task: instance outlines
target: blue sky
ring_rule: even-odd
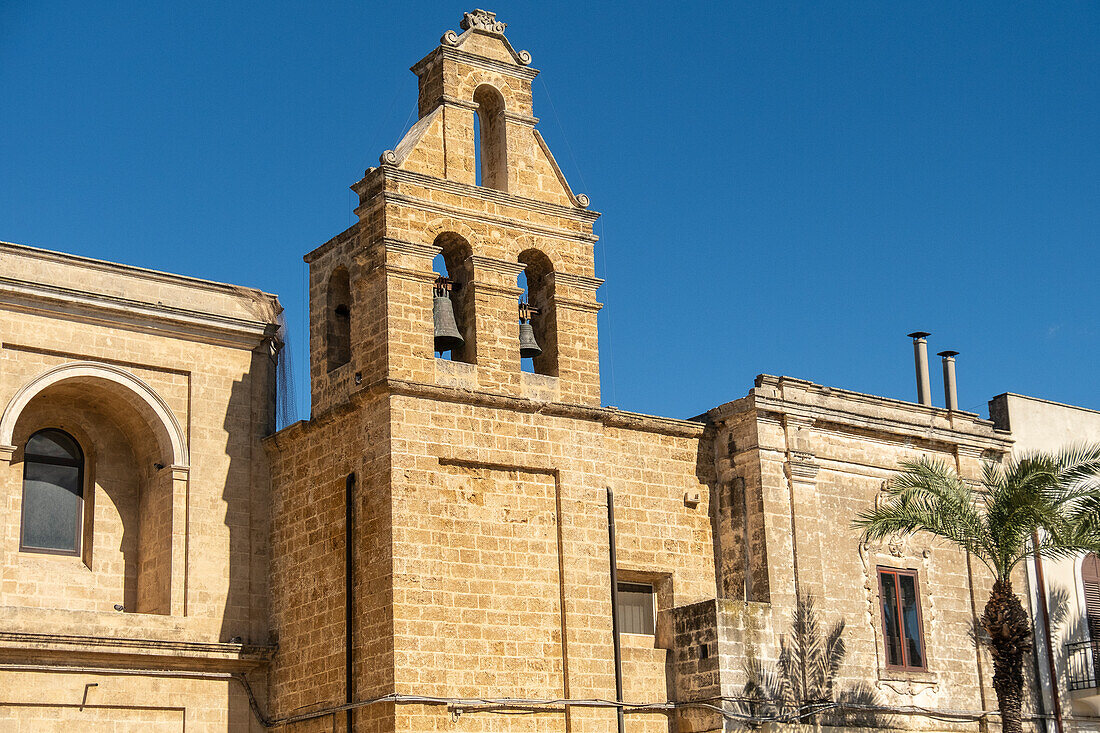
[[[539,126],[576,190],[587,193],[598,212],[597,273],[608,281],[600,290],[603,400],[624,409],[686,417],[747,393],[757,373],[787,374],[829,385],[907,400],[915,393],[908,331],[930,330],[930,352],[958,349],[959,406],[984,413],[987,399],[1008,390],[1100,409],[1100,295],[1100,3],[878,2],[768,2],[750,3],[500,3],[494,7],[515,46],[532,52]],[[291,327],[299,394],[306,395],[305,268],[300,256],[353,222],[351,185],[413,122],[417,83],[409,70],[470,7],[451,3],[89,3],[5,0],[0,3],[0,239],[261,288],[281,295]],[[933,400],[942,405],[938,360],[933,357]]]

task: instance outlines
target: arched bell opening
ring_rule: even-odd
[[[16,447],[13,463],[22,463],[18,513],[9,520],[20,524],[20,563],[12,572],[28,574],[38,592],[16,599],[19,604],[34,607],[56,607],[61,599],[67,609],[171,614],[173,511],[173,470],[167,467],[187,461],[178,444],[181,437],[173,417],[167,425],[150,395],[138,394],[126,384],[126,373],[105,371],[106,377],[94,375],[95,367],[75,365],[41,377],[15,397],[0,421],[0,437]],[[72,485],[76,459],[67,460],[58,447],[63,440],[43,441],[43,437],[67,436],[76,447],[66,453],[79,457],[79,487]],[[71,501],[52,505],[57,514],[43,513],[42,498],[49,495],[63,496],[66,490],[72,493]],[[81,531],[71,546],[55,541],[78,522]],[[74,555],[84,562],[74,565],[48,555]],[[78,506],[79,516],[68,516]],[[36,527],[28,534],[28,522]],[[130,375],[135,384],[145,386]]]
[[[472,279],[471,247],[465,238],[452,232],[445,232],[436,237],[434,244],[441,249],[433,260],[433,269],[437,276],[432,288],[433,302],[433,347],[437,357],[461,362],[475,363],[476,351],[476,339],[474,299],[469,291],[468,286]]]
[[[506,121],[504,115],[505,103],[502,93],[490,84],[481,84],[474,92],[473,101],[477,106],[474,123],[474,132],[475,184],[507,192],[508,188]]]
[[[351,298],[350,277],[346,267],[337,267],[330,276],[326,291],[326,353],[329,372],[349,362],[351,358]]]
[[[525,371],[554,376],[558,375],[558,354],[557,317],[554,296],[553,264],[544,253],[536,249],[528,249],[520,254],[518,260],[524,267],[517,284],[525,292],[521,295],[519,312],[521,368]]]

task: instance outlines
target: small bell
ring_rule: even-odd
[[[528,321],[520,324],[519,338],[520,340],[520,354],[521,358],[533,358],[541,355],[542,350],[536,341],[532,325]]]
[[[533,328],[530,322],[530,315],[537,313],[537,309],[531,308],[526,302],[520,302],[520,321],[519,330],[520,352],[521,358],[534,358],[539,356],[543,351],[536,341]]]
[[[457,326],[452,302],[445,287],[436,286],[433,301],[434,345],[435,351],[441,353],[446,351],[460,348],[464,346],[464,340]]]

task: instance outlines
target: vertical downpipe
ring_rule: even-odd
[[[345,644],[345,679],[346,701],[350,706],[354,701],[353,676],[353,664],[354,660],[353,645],[354,579],[354,565],[352,539],[354,535],[354,491],[356,483],[356,473],[352,473],[347,476],[345,484]],[[353,710],[349,708],[345,712],[345,730],[349,733],[353,730]]]
[[[622,706],[623,698],[623,685],[621,659],[621,649],[619,633],[619,612],[617,580],[616,537],[614,511],[614,500],[612,488],[606,487],[607,498],[611,595],[612,611],[612,623],[616,692],[616,701],[620,703],[617,709],[617,719],[618,733],[624,733],[625,729],[624,711]]]
[[[1037,593],[1043,617],[1045,636],[1045,648],[1050,677],[1052,706],[1055,720],[1055,727],[1056,733],[1063,733],[1063,718],[1059,694],[1058,679],[1055,665],[1045,581],[1041,556],[1038,552],[1034,552],[1034,559],[1036,574]],[[1038,547],[1039,537],[1037,532],[1032,532],[1032,547]]]
[[[931,406],[930,382],[928,366],[928,357],[926,337],[931,335],[927,332],[916,331],[907,335],[913,339],[917,386],[917,400],[920,405]]]

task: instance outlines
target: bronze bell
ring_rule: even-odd
[[[464,340],[457,326],[452,302],[445,287],[436,286],[433,303],[434,341],[435,351],[441,353],[445,351],[461,348],[464,344]]]
[[[540,355],[542,351],[535,338],[533,328],[530,322],[530,317],[538,311],[525,302],[521,302],[519,307],[520,313],[519,339],[520,343],[520,354],[521,358],[534,358]]]
[[[535,338],[533,328],[530,322],[524,322],[520,324],[519,338],[520,342],[520,354],[521,358],[533,358],[541,355],[542,351]]]

